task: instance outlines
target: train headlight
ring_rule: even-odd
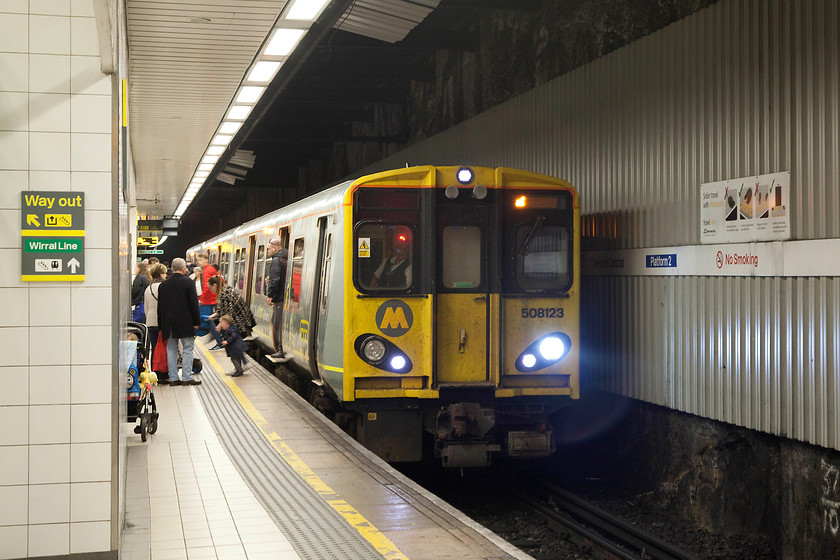
[[[376,334],[368,333],[356,338],[354,347],[360,358],[370,365],[389,372],[402,374],[407,373],[413,368],[412,362],[408,355],[392,342]]]
[[[561,332],[554,332],[543,336],[531,344],[520,354],[515,363],[516,369],[522,373],[537,371],[552,365],[559,361],[567,355],[571,347],[571,340],[569,336]]]
[[[472,182],[474,178],[474,172],[470,168],[466,167],[462,167],[457,171],[456,176],[457,180],[462,184],[468,184]]]
[[[362,352],[366,361],[375,364],[381,362],[385,355],[386,348],[382,340],[375,338],[370,338],[364,342],[362,346]]]
[[[546,360],[553,361],[559,360],[565,352],[565,345],[559,337],[555,336],[548,336],[543,339],[539,346],[540,355]]]

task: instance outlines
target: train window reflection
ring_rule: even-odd
[[[356,231],[356,282],[360,289],[368,291],[405,291],[411,288],[414,282],[413,258],[414,252],[413,231],[407,224],[362,224]]]
[[[516,253],[517,267],[516,274],[517,282],[523,289],[536,290],[564,290],[570,282],[569,267],[569,236],[565,228],[558,226],[544,226],[538,219],[536,224],[530,224],[517,229],[517,246],[522,248]]]
[[[480,287],[481,281],[481,233],[479,228],[474,226],[450,226],[444,228],[442,234],[442,273],[444,286],[448,288],[460,288],[467,289]]]

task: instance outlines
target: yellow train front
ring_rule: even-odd
[[[325,368],[325,380],[338,393],[359,440],[389,462],[420,460],[424,442],[433,441],[434,453],[448,467],[485,466],[494,454],[524,457],[548,456],[554,449],[549,415],[579,395],[580,319],[579,292],[580,230],[578,194],[570,184],[557,178],[504,168],[430,167],[400,169],[365,177],[351,184],[344,194],[342,245],[344,250],[343,346],[341,367]]]

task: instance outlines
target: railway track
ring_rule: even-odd
[[[696,557],[626,522],[555,485],[533,485],[527,493],[521,493],[518,498],[543,516],[555,530],[559,528],[571,532],[579,543],[596,550],[598,555],[605,558],[627,560],[700,560]]]

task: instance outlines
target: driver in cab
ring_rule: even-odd
[[[412,268],[410,256],[410,241],[406,233],[401,233],[395,236],[392,246],[392,256],[383,260],[371,279],[370,286],[374,288],[406,288],[411,285],[412,272]]]

